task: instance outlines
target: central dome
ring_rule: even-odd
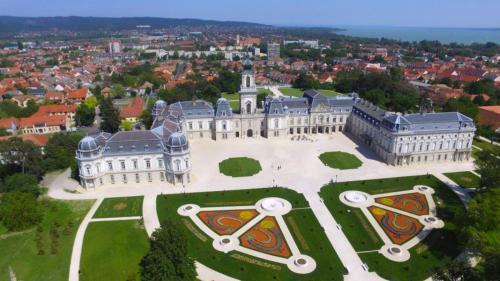
[[[187,145],[187,140],[183,132],[173,132],[169,137],[167,143],[168,146],[176,147],[180,147],[186,145]]]
[[[98,147],[96,140],[92,137],[88,136],[86,136],[79,142],[78,146],[78,150],[81,151],[93,151],[99,148]]]

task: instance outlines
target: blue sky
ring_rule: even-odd
[[[0,15],[25,16],[67,16],[71,15],[86,16],[109,16],[113,17],[132,16],[142,16],[213,19],[218,20],[235,20],[284,25],[310,25],[321,26],[354,25],[411,26],[436,27],[500,27],[500,0],[419,0],[415,1],[401,0],[247,0],[127,0],[0,0]]]

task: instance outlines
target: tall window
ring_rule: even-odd
[[[249,88],[251,83],[251,79],[250,76],[247,76],[246,79],[246,88]]]
[[[177,160],[174,161],[175,167],[176,167],[176,171],[180,171],[181,170],[181,166],[179,165],[181,165],[181,161],[177,159]]]
[[[113,171],[113,166],[111,161],[109,161],[107,162],[108,166],[108,170],[110,171]]]
[[[251,114],[251,102],[247,102],[246,105],[246,110],[247,114]]]
[[[198,124],[199,129],[203,129],[203,125],[202,121],[199,121]]]
[[[162,159],[158,159],[158,166],[161,168],[163,168],[163,160]]]
[[[86,171],[86,174],[90,176],[91,174],[91,166],[90,165],[86,165],[85,167]]]
[[[149,169],[151,168],[151,163],[149,159],[147,159],[145,160],[146,166],[146,168]]]
[[[121,170],[125,170],[126,166],[125,165],[125,161],[123,160],[120,161]]]
[[[150,173],[146,174],[148,175],[148,181],[151,182],[152,182],[152,174]]]
[[[100,173],[100,163],[96,163],[96,169],[97,173]]]
[[[136,183],[139,183],[140,181],[140,177],[138,173],[135,174],[135,179]]]
[[[275,119],[274,122],[274,128],[278,129],[279,127],[279,119]]]
[[[133,167],[134,169],[138,169],[138,163],[137,159],[133,159],[132,161],[133,163]]]
[[[227,125],[226,121],[223,121],[222,124],[222,128],[224,131],[227,130]]]

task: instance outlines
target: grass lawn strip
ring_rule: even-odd
[[[338,151],[328,152],[322,153],[319,157],[322,162],[326,165],[332,168],[344,170],[342,169],[355,169],[360,167],[363,163],[357,157],[352,154],[344,152]]]
[[[287,96],[298,97],[302,97],[304,92],[305,91],[303,91],[299,89],[294,88],[282,87],[283,88],[279,88],[279,90],[283,95]]]
[[[227,176],[238,177],[245,177],[254,175],[260,172],[262,169],[260,164],[257,160],[245,157],[239,157],[237,158],[230,158],[223,161],[219,163],[219,169],[221,173]]]
[[[102,218],[119,217],[138,216],[142,216],[142,208],[143,196],[137,196],[135,197],[125,197],[111,198],[107,198],[103,201],[94,215],[94,218]]]
[[[73,201],[45,200],[45,216],[41,224],[41,231],[36,227],[17,233],[4,233],[3,238],[0,238],[0,280],[10,280],[9,275],[9,267],[11,267],[18,280],[42,281],[46,280],[57,281],[64,281],[68,278],[72,247],[78,227],[84,217],[91,207],[94,202],[93,200]],[[58,238],[50,233],[57,233]]]
[[[147,253],[149,246],[149,242],[147,234],[143,226],[136,220],[132,221],[121,221],[93,222],[89,224],[84,239],[80,268],[80,281],[137,280],[139,276],[139,263],[143,256]]]
[[[403,263],[389,261],[377,252],[360,254],[361,259],[369,266],[370,271],[375,271],[383,278],[391,280],[424,280],[432,274],[432,268],[443,264],[447,258],[454,259],[463,250],[458,242],[458,227],[453,223],[454,219],[461,216],[465,210],[462,203],[455,193],[443,183],[433,176],[417,176],[410,177],[383,179],[366,181],[348,182],[332,184],[323,187],[320,194],[328,208],[339,224],[356,251],[360,252],[378,250],[383,245],[383,241],[375,242],[371,238],[370,232],[365,229],[370,222],[362,215],[355,215],[356,209],[342,204],[339,199],[340,193],[349,190],[359,190],[373,195],[377,194],[408,190],[419,184],[432,187],[435,191],[433,198],[436,204],[437,216],[445,222],[444,228],[433,230],[422,242],[410,249],[411,259]]]
[[[188,233],[189,252],[194,259],[226,275],[243,280],[304,280],[308,281],[325,280],[343,280],[344,268],[316,218],[310,209],[296,209],[309,207],[303,196],[293,191],[281,188],[267,188],[250,190],[184,194],[160,196],[157,199],[157,205],[160,222],[168,217],[175,219],[181,218],[177,213],[177,208],[188,203],[196,204],[202,207],[229,206],[238,206],[244,204],[252,205],[262,198],[271,197],[278,197],[288,200],[292,205],[294,209],[283,217],[301,253],[312,257],[317,263],[317,269],[309,274],[301,275],[293,273],[284,265],[264,260],[235,251],[225,254],[214,249],[212,245],[212,238],[205,241],[199,236],[200,230],[197,235],[188,229],[196,226],[183,223],[183,226],[190,225],[182,229]],[[300,230],[300,235],[293,229],[289,222],[291,217]],[[300,239],[306,240],[308,248],[304,247]]]
[[[481,178],[469,171],[464,172],[445,173],[444,175],[459,185],[463,188],[465,188],[476,189],[481,187]]]

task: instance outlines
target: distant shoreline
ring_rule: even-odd
[[[446,44],[453,43],[464,44],[481,43],[492,42],[500,44],[500,28],[479,28],[457,27],[407,27],[385,26],[336,26],[337,29],[343,29],[340,31],[335,31],[336,34],[356,37],[371,38],[384,38],[402,41],[420,41],[424,40],[433,41],[439,41]]]

